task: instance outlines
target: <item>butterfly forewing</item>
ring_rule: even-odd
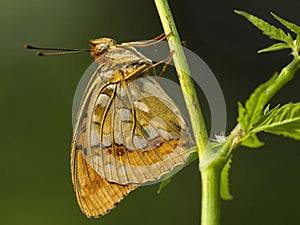
[[[84,158],[82,149],[86,146],[86,131],[84,128],[86,122],[86,118],[83,118],[82,123],[83,126],[79,133],[79,138],[78,142],[81,145],[77,145],[74,141],[72,147],[71,161],[72,179],[78,202],[81,209],[88,217],[98,217],[103,215],[107,213],[119,203],[130,191],[135,189],[138,186],[130,185],[126,185],[126,186],[109,182],[98,174],[87,162]]]

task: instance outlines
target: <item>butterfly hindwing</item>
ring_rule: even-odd
[[[92,123],[91,134],[92,149],[91,154],[87,156],[88,160],[99,174],[110,181],[122,184],[142,184],[148,182],[159,181],[163,176],[171,171],[178,165],[185,163],[191,153],[187,150],[193,146],[193,142],[189,134],[187,126],[176,105],[161,88],[154,78],[148,77],[143,77],[128,81],[124,87],[119,83],[110,86],[111,94],[107,89],[100,94],[93,109],[94,115]]]

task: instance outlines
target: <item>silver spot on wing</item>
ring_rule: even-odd
[[[112,145],[112,135],[108,134],[109,135],[103,135],[103,138],[102,142],[104,146],[104,147],[108,147]]]
[[[134,135],[133,138],[133,143],[136,149],[141,150],[141,149],[145,149],[147,146],[147,141],[145,139],[138,135]]]
[[[96,105],[98,105],[102,107],[102,108],[106,106],[107,106],[108,102],[109,102],[110,98],[108,95],[104,94],[100,94],[97,100]]]
[[[114,140],[116,144],[120,145],[124,143],[123,140],[123,139],[121,131],[115,130],[114,131],[114,136],[115,140]]]
[[[100,145],[100,143],[99,134],[97,130],[93,129],[91,131],[91,147],[96,147]]]
[[[138,101],[134,101],[134,105],[137,109],[141,109],[140,110],[148,113],[149,112],[149,108],[145,103]]]
[[[159,134],[152,126],[148,126],[148,127],[144,129],[148,140],[152,140],[158,137],[159,135]]]
[[[116,85],[117,84],[110,84],[106,87],[110,90],[114,90]]]
[[[131,111],[128,109],[127,109],[122,108],[118,110],[118,113],[120,117],[121,121],[130,121],[131,115]]]
[[[111,69],[113,70],[107,70],[104,72],[105,71],[101,72],[101,73],[99,77],[99,78],[105,82],[114,74],[115,70]]]

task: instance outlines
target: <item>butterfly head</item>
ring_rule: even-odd
[[[96,38],[98,39],[93,39],[89,41],[89,44],[91,48],[91,55],[95,57],[99,57],[101,55],[107,50],[112,47],[116,45],[115,41],[113,39],[107,38]]]

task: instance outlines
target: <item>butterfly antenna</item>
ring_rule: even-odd
[[[25,49],[29,49],[51,51],[58,51],[56,52],[37,52],[35,53],[39,56],[49,56],[60,55],[73,54],[85,52],[91,52],[91,49],[76,49],[60,48],[42,47],[38,47],[26,44],[24,47]]]

